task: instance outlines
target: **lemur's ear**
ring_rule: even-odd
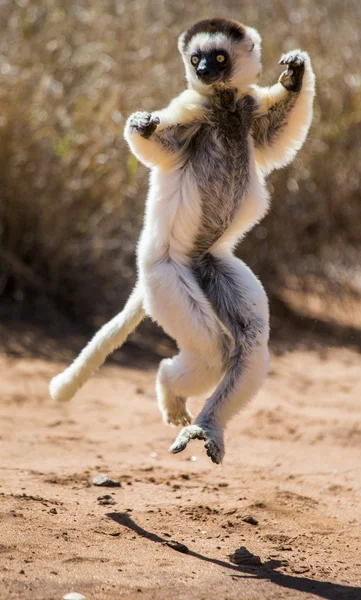
[[[183,32],[178,38],[178,49],[181,54],[184,52],[185,47],[185,43],[184,43],[186,32]]]

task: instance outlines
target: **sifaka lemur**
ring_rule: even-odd
[[[68,400],[103,362],[108,354],[122,343],[146,315],[151,316],[176,342],[180,352],[173,358],[162,360],[157,377],[156,388],[159,407],[165,423],[183,426],[171,449],[173,453],[181,452],[191,439],[204,439],[207,453],[213,462],[220,463],[224,455],[224,430],[229,421],[259,390],[268,369],[269,314],[267,297],[260,282],[246,265],[232,253],[235,245],[266,213],[268,206],[265,175],[289,163],[304,142],[311,122],[315,80],[308,54],[298,49],[283,55],[279,63],[287,67],[274,86],[263,88],[256,84],[261,71],[261,39],[256,30],[232,20],[215,18],[199,21],[180,36],[178,46],[184,62],[188,87],[164,109],[156,112],[136,112],[129,117],[125,129],[125,139],[136,158],[151,169],[144,224],[137,251],[138,281],[122,312],[102,327],[69,368],[52,380],[49,392],[58,400]],[[193,425],[186,405],[186,397],[212,391]]]

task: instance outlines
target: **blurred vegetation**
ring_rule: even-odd
[[[198,1],[92,0],[0,0],[0,295],[20,304],[34,295],[48,297],[67,314],[88,323],[106,318],[121,308],[135,279],[135,248],[141,226],[147,186],[147,172],[129,153],[122,137],[125,118],[136,109],[154,109],[162,107],[184,87],[183,65],[176,48],[177,35],[195,21],[208,16],[230,16],[257,28],[263,37],[264,85],[275,82],[281,70],[277,63],[282,52],[299,47],[310,52],[318,81],[314,121],[307,143],[291,166],[270,176],[269,185],[272,197],[272,210],[239,247],[239,254],[259,274],[271,298],[279,301],[290,291],[301,290],[325,294],[328,300],[336,293],[360,294],[361,150],[361,69],[360,35],[361,5],[359,0],[317,2],[309,0]]]

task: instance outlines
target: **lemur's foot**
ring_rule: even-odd
[[[192,422],[192,417],[191,413],[187,410],[186,403],[186,399],[182,397],[176,396],[171,403],[169,401],[167,406],[161,409],[163,414],[163,419],[165,423],[169,424],[186,426]]]
[[[305,63],[308,56],[305,52],[299,50],[295,50],[287,53],[282,56],[278,64],[287,65],[287,70],[282,73],[278,81],[289,91],[298,92],[301,90],[305,67]]]
[[[205,447],[208,455],[214,463],[219,464],[222,462],[224,455],[224,449],[223,434],[220,430],[197,425],[190,425],[182,429],[178,435],[175,441],[170,448],[170,451],[174,453],[178,453],[184,450],[190,440],[195,439],[206,440]]]
[[[159,117],[152,117],[152,114],[148,112],[136,111],[129,119],[129,126],[130,130],[134,133],[139,133],[143,138],[148,139],[153,134],[157,127],[160,122]]]

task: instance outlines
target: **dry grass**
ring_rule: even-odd
[[[360,198],[361,168],[361,80],[360,35],[361,7],[359,0],[314,2],[308,0],[235,2],[190,2],[99,0],[0,0],[0,292],[20,302],[30,293],[47,294],[69,314],[85,321],[119,310],[134,280],[134,252],[141,225],[147,182],[147,171],[130,156],[121,136],[126,116],[134,110],[162,108],[184,86],[182,64],[176,49],[176,38],[181,31],[197,19],[216,14],[230,15],[258,28],[264,40],[264,84],[273,83],[281,70],[277,65],[281,53],[298,46],[308,50],[312,57],[318,84],[315,118],[307,144],[291,166],[269,178],[273,201],[271,212],[240,246],[240,255],[259,273],[271,297],[280,297],[291,288],[324,289],[329,295],[343,287],[359,295],[361,282],[359,272],[361,202]]]

